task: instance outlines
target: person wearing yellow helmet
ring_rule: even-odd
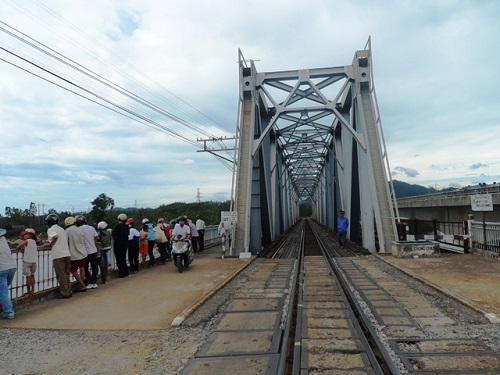
[[[76,219],[72,216],[70,216],[65,219],[66,233],[68,240],[68,244],[71,256],[70,259],[70,272],[78,282],[81,293],[87,290],[84,280],[85,280],[86,272],[87,251],[83,239],[83,233],[76,225]]]

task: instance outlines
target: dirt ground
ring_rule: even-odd
[[[400,258],[396,258],[391,255],[384,255],[379,257],[393,265],[458,299],[462,300],[484,313],[491,313],[500,318],[500,261],[487,258],[478,254],[447,254],[438,257]]]

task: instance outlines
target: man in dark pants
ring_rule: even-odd
[[[204,220],[202,220],[200,216],[197,216],[196,227],[196,228],[198,232],[198,249],[199,251],[203,251],[204,249],[204,235],[206,227],[205,224]]]
[[[126,259],[128,242],[129,231],[129,227],[126,223],[127,215],[123,213],[118,215],[118,224],[115,225],[112,231],[112,235],[114,242],[114,251],[117,262],[119,277],[125,277],[129,275]]]
[[[345,215],[345,211],[341,210],[339,212],[339,216],[337,220],[338,241],[339,241],[340,248],[344,247],[346,243],[346,239],[348,227],[349,225],[349,221]]]

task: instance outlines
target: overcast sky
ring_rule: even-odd
[[[30,202],[59,211],[80,211],[90,209],[90,202],[102,192],[113,198],[117,207],[152,207],[177,201],[226,200],[231,194],[231,171],[213,156],[199,150],[197,138],[234,135],[238,100],[238,47],[260,72],[349,65],[371,35],[374,77],[393,179],[440,188],[500,181],[500,123],[499,72],[500,0],[385,1],[357,0],[210,1],[94,0],[79,1],[55,0],[34,1],[0,0],[0,215],[6,206],[28,209]],[[128,97],[110,88],[115,84],[129,91]],[[66,58],[79,65],[80,71],[69,67]],[[108,86],[90,78],[98,75]],[[133,98],[147,101],[149,109]],[[74,83],[63,82],[56,75]]]

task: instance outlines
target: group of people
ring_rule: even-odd
[[[166,264],[171,258],[171,237],[180,233],[186,233],[191,240],[192,247],[195,252],[204,250],[205,223],[199,215],[195,224],[184,215],[168,223],[161,217],[155,227],[148,218],[143,218],[141,230],[135,229],[135,220],[123,213],[117,216],[118,223],[111,229],[105,221],[97,223],[97,229],[87,223],[86,218],[82,215],[67,217],[64,221],[65,229],[59,225],[59,217],[55,214],[49,214],[46,218],[48,241],[42,247],[50,250],[53,262],[53,266],[59,285],[59,298],[66,299],[72,297],[72,286],[70,280],[71,273],[77,282],[78,291],[83,292],[97,288],[97,280],[99,273],[101,284],[106,284],[108,272],[108,253],[113,247],[119,277],[127,277],[131,273],[137,273],[142,265],[144,268],[149,255],[149,267],[155,266],[157,260],[154,255],[155,245],[160,255],[159,261]],[[35,283],[35,274],[37,266],[38,237],[34,229],[28,228],[20,233],[21,241],[15,249],[11,250],[5,238],[6,229],[0,229],[0,301],[3,311],[3,318],[14,319],[13,306],[9,296],[9,290],[16,272],[16,262],[11,252],[23,252],[23,274],[26,278],[27,291],[22,297],[34,295]]]

